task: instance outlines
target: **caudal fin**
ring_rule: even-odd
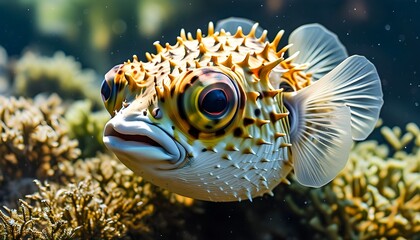
[[[379,117],[379,113],[383,103],[380,79],[373,64],[364,57],[358,56],[350,56],[335,68],[309,87],[303,89],[296,93],[285,94],[285,102],[291,113],[291,148],[295,172],[298,181],[304,185],[318,187],[324,185],[333,179],[344,167],[347,161],[352,143],[352,139],[357,140],[363,140],[371,133]]]

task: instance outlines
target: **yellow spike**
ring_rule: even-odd
[[[169,59],[167,56],[161,55],[161,62],[165,61]]]
[[[212,57],[211,55],[211,60],[215,65],[219,65],[218,58],[218,56],[214,55]]]
[[[213,37],[215,41],[214,45],[218,44],[220,42],[218,36],[219,35],[213,35]]]
[[[165,48],[168,50],[172,50],[173,48],[168,42],[165,44]]]
[[[273,90],[264,91],[263,93],[264,97],[268,97],[273,98],[279,93],[283,92],[283,89],[275,89]]]
[[[172,74],[168,74],[168,76],[171,82],[172,82],[177,78]]]
[[[289,115],[288,111],[287,113],[278,113],[272,112],[270,116],[270,117],[274,118],[271,120],[277,121],[288,116]]]
[[[281,143],[280,146],[280,148],[289,147],[291,147],[293,145],[289,143]]]
[[[177,43],[179,46],[183,46],[184,44],[184,40],[186,40],[181,37],[177,37]]]
[[[256,123],[258,127],[260,127],[266,124],[270,123],[270,121],[268,120],[260,119],[256,119]]]
[[[294,44],[289,44],[287,45],[277,52],[276,55],[279,57],[283,57],[284,53]]]
[[[276,50],[279,43],[284,33],[284,30],[280,30],[282,31],[279,31],[273,41],[270,43],[270,47],[275,50]]]
[[[130,87],[134,87],[134,86],[136,82],[132,75],[127,73],[124,74],[126,80],[127,80],[128,83]]]
[[[228,154],[223,154],[222,157],[223,158],[227,160],[232,160],[231,156]]]
[[[264,140],[265,139],[260,138],[256,140],[256,144],[259,145],[265,145],[263,144],[268,145],[272,145],[272,143]]]
[[[268,59],[268,54],[270,47],[269,43],[267,41],[264,45],[264,47],[262,51],[257,54],[258,55],[262,56],[263,58]]]
[[[149,79],[151,76],[147,71],[144,73],[144,79]]]
[[[281,181],[281,183],[285,183],[285,184],[289,185],[292,183],[286,178],[282,178]]]
[[[234,144],[230,143],[229,143],[225,146],[225,150],[230,151],[239,151],[239,150]]]
[[[160,88],[162,87],[156,86],[155,87],[155,88],[158,98],[160,98],[164,97],[164,91]]]
[[[247,52],[244,58],[241,62],[235,63],[238,65],[243,68],[248,68],[249,66],[249,59],[250,55],[249,52]]]
[[[282,57],[277,59],[271,62],[267,62],[256,68],[251,69],[255,76],[261,80],[263,80],[268,83],[268,76],[272,69],[278,65],[279,63],[283,61]]]
[[[180,34],[181,39],[183,40],[187,40],[186,34],[184,29],[181,29]]]
[[[274,136],[276,139],[282,137],[286,136],[286,134],[281,132],[276,132],[274,135]]]
[[[261,38],[260,36],[259,40],[261,43],[265,42],[267,35],[268,31],[267,33],[267,30],[264,30],[262,33]]]
[[[172,60],[169,60],[170,66],[171,68],[172,66],[172,68],[177,66],[177,62]]]
[[[246,44],[247,36],[244,36],[242,41],[240,45],[241,46],[246,46]]]
[[[152,61],[153,58],[149,52],[146,52],[145,54],[146,58],[148,61]]]
[[[297,52],[290,56],[286,59],[284,61],[287,63],[293,62],[291,61],[298,56],[299,52],[298,50]]]
[[[260,97],[260,93],[255,91],[251,92],[247,92],[247,98],[250,99],[255,103],[256,103],[258,98]]]
[[[226,36],[226,31],[223,29],[221,29],[219,35],[222,36]]]
[[[188,32],[187,35],[187,39],[191,41],[195,39],[193,37],[191,33],[192,32]]]
[[[213,22],[210,21],[208,25],[208,36],[212,36],[214,33],[214,27]]]
[[[250,147],[246,147],[242,152],[242,153],[247,154],[251,154],[255,155],[256,154],[254,150]]]
[[[227,67],[231,67],[233,65],[232,60],[232,54],[229,54],[229,55],[225,61],[221,63],[223,64],[223,65]]]
[[[194,60],[195,65],[195,69],[196,67],[197,69],[201,67],[201,64],[196,60]]]
[[[202,43],[200,43],[199,46],[199,50],[200,54],[204,54],[204,53],[208,52],[208,51],[204,44]]]
[[[252,27],[248,35],[246,36],[250,37],[255,38],[255,34],[259,24],[257,23],[255,23]]]
[[[137,55],[133,55],[133,62],[138,62],[138,58]]]
[[[164,90],[164,94],[165,92],[168,96],[170,93],[170,86],[164,82],[162,84]]]
[[[202,33],[201,29],[197,29],[196,35],[196,39],[197,39],[200,44],[202,40]]]
[[[239,38],[243,38],[244,36],[243,31],[241,26],[240,25],[237,29],[237,30],[234,36],[232,37]]]
[[[223,52],[225,49],[224,44],[221,43],[218,50],[219,52]]]

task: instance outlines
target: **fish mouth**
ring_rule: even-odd
[[[143,164],[152,163],[159,169],[174,169],[180,167],[183,163],[186,155],[186,151],[180,144],[161,128],[151,123],[142,120],[132,121],[127,121],[121,116],[117,115],[108,122],[105,126],[103,136],[104,144],[118,156],[120,160],[124,159],[139,166]]]

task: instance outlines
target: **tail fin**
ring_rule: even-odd
[[[291,130],[292,153],[297,180],[304,185],[317,187],[325,184],[332,180],[346,164],[352,143],[352,139],[357,140],[363,140],[371,133],[379,117],[379,113],[383,103],[380,79],[373,64],[364,57],[358,56],[350,56],[330,72],[313,84],[296,93],[285,94],[285,103],[292,115]]]

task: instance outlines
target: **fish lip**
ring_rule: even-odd
[[[162,160],[171,162],[170,166],[161,166],[160,169],[170,169],[177,168],[183,165],[187,150],[165,131],[156,125],[142,120],[136,121],[125,121],[114,117],[105,125],[103,135],[103,140],[106,146],[116,152],[120,152],[124,154],[128,151],[132,154],[141,154],[141,158],[145,160]]]

